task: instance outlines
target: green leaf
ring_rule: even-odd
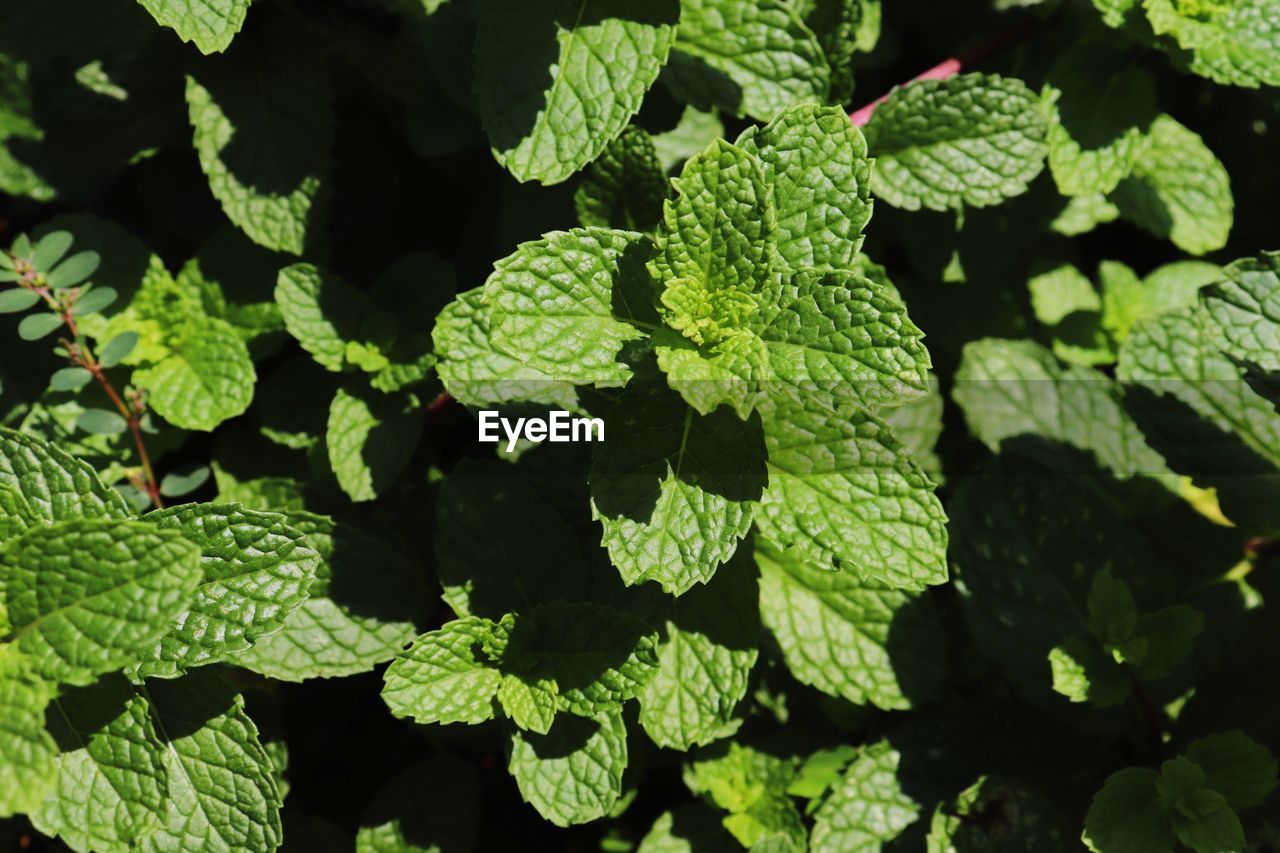
[[[1149,681],[1167,677],[1189,658],[1204,627],[1204,614],[1186,605],[1176,605],[1140,616],[1136,631],[1138,640],[1145,648],[1140,660],[1136,661],[1138,677]]]
[[[1138,768],[1127,768],[1109,776],[1100,791],[1094,796],[1085,819],[1085,827],[1082,839],[1089,848],[1097,853],[1167,853],[1174,845],[1173,832],[1156,790],[1159,774],[1153,770]]]
[[[489,309],[484,300],[482,287],[461,294],[444,308],[437,317],[433,333],[434,348],[439,360],[436,369],[449,393],[465,405],[484,408],[511,401],[542,403],[566,410],[577,410],[576,393],[572,383],[560,381],[534,367],[526,365],[494,347],[491,332]]]
[[[165,475],[160,484],[160,494],[166,497],[181,497],[189,494],[197,490],[209,480],[211,473],[210,468],[204,464],[196,466],[185,466],[180,469],[176,469]]]
[[[119,364],[132,353],[139,341],[139,335],[135,332],[125,332],[111,338],[98,354],[98,360],[100,365],[105,368],[110,368]]]
[[[675,599],[663,599],[664,605],[655,622],[660,626],[657,673],[640,694],[639,723],[657,745],[684,751],[730,735],[737,725],[733,712],[747,692],[749,676],[757,658],[759,623],[757,584],[748,564],[750,554],[745,550],[710,582]]]
[[[1148,143],[1136,161],[1133,174],[1118,186],[1112,198],[1124,218],[1160,237],[1169,239],[1178,247],[1191,254],[1199,255],[1222,248],[1226,244],[1233,222],[1234,203],[1229,176],[1222,164],[1198,135],[1168,115],[1161,115],[1152,124]]]
[[[91,467],[57,447],[37,439],[0,427],[0,484],[15,489],[40,518],[51,522],[85,517],[130,518],[134,513],[116,490],[103,484]]]
[[[254,242],[269,249],[301,255],[319,229],[325,213],[327,184],[332,158],[333,123],[328,82],[321,62],[305,47],[284,47],[299,40],[274,40],[267,49],[255,44],[238,52],[235,61],[220,59],[200,64],[197,74],[187,78],[186,95],[196,151],[212,192],[229,219]]]
[[[1103,642],[1109,644],[1120,643],[1132,637],[1138,625],[1138,616],[1135,601],[1128,586],[1106,571],[1099,571],[1093,577],[1087,600],[1087,624],[1091,632]]]
[[[163,634],[182,610],[199,580],[198,549],[177,533],[159,530],[143,522],[88,517],[32,529],[8,543],[0,557],[0,586],[3,590],[10,624],[9,641],[30,658],[34,672],[51,681],[80,685],[90,684],[99,675],[119,668]]]
[[[480,819],[481,791],[474,767],[445,753],[411,766],[394,777],[375,796],[361,819],[355,842],[355,853],[446,853],[473,849]]]
[[[1277,18],[1278,7],[1273,0],[1243,0],[1229,3],[1207,2],[1175,2],[1171,0],[1143,0],[1143,6],[1152,28],[1157,35],[1171,35],[1183,50],[1190,53],[1189,67],[1196,73],[1222,84],[1256,88],[1260,86],[1280,86],[1280,23]]]
[[[1233,851],[1244,850],[1246,841],[1244,830],[1238,817],[1214,792],[1204,791],[1198,799],[1202,801],[1195,818],[1189,818],[1180,813],[1175,813],[1173,817],[1174,832],[1180,842],[1198,853],[1215,853],[1226,850]]]
[[[524,678],[511,674],[505,674],[496,695],[506,716],[520,729],[546,735],[555,720],[558,701],[557,687],[553,680],[542,678]]]
[[[1042,94],[1050,115],[1048,164],[1060,193],[1073,196],[1111,192],[1132,170],[1144,146],[1146,133],[1156,116],[1155,84],[1151,75],[1141,68],[1131,67],[1123,53],[1108,43],[1093,41],[1078,44],[1062,55],[1050,71]]]
[[[417,623],[424,620],[432,608],[420,567],[394,545],[327,518],[306,513],[289,513],[289,524],[305,534],[308,544],[318,552],[320,560],[306,601],[288,618],[280,632],[258,638],[254,645],[234,657],[237,663],[271,678],[286,681],[338,677],[367,671],[397,655],[419,632]]]
[[[625,127],[664,64],[675,37],[680,11],[675,0],[641,3],[630,0],[534,0],[495,0],[478,9],[475,84],[480,115],[496,158],[520,181],[536,180],[545,184],[557,184],[596,158]]]
[[[18,535],[31,526],[44,522],[31,507],[21,493],[11,486],[0,484],[0,544]],[[0,609],[0,625],[3,625],[3,611]]]
[[[851,124],[843,108],[802,105],[789,108],[764,126],[750,128],[741,135],[736,144],[762,161],[771,186],[777,221],[777,254],[790,269],[845,270],[853,265],[863,242],[863,231],[871,217],[871,162],[862,132]]]
[[[1114,706],[1126,701],[1130,693],[1129,676],[1123,667],[1090,635],[1082,633],[1073,635],[1050,651],[1049,658],[1053,689],[1073,702],[1079,703],[1088,702],[1099,709]]]
[[[589,822],[608,814],[622,793],[622,776],[628,760],[625,728],[621,715],[614,713],[588,719],[569,715],[560,715],[546,736],[512,729],[508,770],[514,778],[524,801],[529,803],[547,820],[561,827]]]
[[[385,673],[382,696],[394,716],[411,718],[418,723],[480,723],[493,717],[493,702],[503,675],[487,661],[479,647],[491,637],[494,623],[479,617],[467,617],[448,622],[442,628],[419,636],[408,649],[397,656]]]
[[[202,54],[218,53],[225,50],[243,25],[251,0],[138,0],[160,25],[174,30],[183,42],[192,42]]]
[[[1072,264],[1063,264],[1033,276],[1028,282],[1032,307],[1037,319],[1048,326],[1057,325],[1072,314],[1079,312],[1099,312],[1102,307],[1102,301],[1090,280]]]
[[[1204,772],[1207,786],[1222,795],[1231,809],[1242,810],[1259,805],[1277,786],[1277,762],[1268,749],[1239,731],[1235,730],[1208,736],[1192,742],[1185,751],[1186,758],[1198,765]]]
[[[18,325],[18,334],[21,339],[28,341],[40,340],[63,326],[63,320],[60,314],[44,313],[25,316]]]
[[[71,848],[127,852],[157,829],[166,810],[168,783],[164,750],[145,702],[123,678],[112,676],[88,687],[65,691],[49,706],[48,725],[59,747],[56,787],[32,816],[33,825],[46,835],[61,837]]]
[[[816,853],[837,853],[841,851],[878,851],[884,843],[896,838],[905,828],[916,820],[919,810],[918,803],[903,791],[898,779],[899,753],[883,741],[867,747],[851,765],[816,815],[809,848]]]
[[[484,288],[484,299],[490,308],[490,328],[494,347],[537,371],[562,381],[614,385],[625,383],[631,371],[616,360],[626,342],[642,337],[642,333],[626,320],[626,294],[651,292],[644,265],[649,253],[648,242],[636,234],[593,228],[548,233],[542,239],[521,245],[516,252],[497,263]]]
[[[346,367],[347,343],[359,339],[358,323],[363,318],[375,310],[369,297],[332,275],[310,264],[295,264],[280,270],[274,295],[288,331],[316,361],[330,371],[343,371]]]
[[[792,554],[782,555],[766,547],[758,549],[755,557],[760,568],[760,611],[763,622],[773,635],[793,676],[800,682],[856,704],[870,703],[887,710],[904,709],[936,697],[945,671],[946,647],[941,624],[926,598],[845,572],[833,572],[809,566]]]
[[[683,166],[686,160],[704,150],[712,141],[725,136],[723,124],[714,112],[704,112],[686,105],[675,127],[651,137],[664,171],[669,172]]]
[[[56,785],[56,767],[57,745],[45,729],[45,709],[54,694],[53,687],[44,683],[33,675],[26,660],[10,647],[0,645],[0,718],[5,722],[0,728],[0,818],[37,811],[46,794]]]
[[[173,425],[186,429],[210,431],[221,423],[246,411],[252,400],[256,373],[245,344],[228,323],[211,318],[202,318],[183,325],[169,342],[173,353],[155,365],[135,373],[135,382],[148,391],[148,401],[155,412]]]
[[[626,613],[607,606],[583,602],[555,602],[538,607],[530,616],[517,616],[508,631],[503,624],[502,667],[526,682],[548,682],[556,686],[557,708],[584,717],[590,717],[619,708],[623,702],[638,695],[655,675],[658,663],[656,633],[644,622]]]
[[[319,556],[301,532],[287,524],[283,515],[242,509],[238,504],[188,504],[147,513],[143,520],[165,531],[175,531],[199,548],[201,573],[198,585],[177,619],[170,622],[170,630],[141,654],[136,673],[142,677],[174,678],[189,669],[223,660],[282,628],[290,615],[305,601],[317,570]]]
[[[876,579],[896,588],[917,590],[947,580],[945,514],[935,494],[933,484],[883,422],[861,411],[831,412],[820,402],[810,399],[782,404],[771,403],[763,410],[769,477],[757,518],[759,531],[781,548],[820,568],[851,572],[862,579]]]
[[[794,844],[781,849],[804,849],[804,830],[799,813],[786,794],[795,775],[797,760],[731,742],[726,750],[717,750],[708,757],[686,766],[685,783],[695,793],[708,795],[714,804],[730,813],[722,823],[741,845],[752,847],[776,834],[790,839]]]
[[[84,368],[80,367],[61,368],[50,377],[50,389],[54,391],[62,391],[75,392],[93,380],[92,374]]]
[[[872,192],[887,203],[910,210],[990,206],[1022,193],[1043,168],[1047,149],[1048,123],[1039,98],[1020,80],[975,72],[946,79],[915,82],[897,89],[876,109],[865,128],[866,140],[876,163],[872,173]]]
[[[0,314],[19,313],[27,310],[40,302],[40,296],[35,291],[22,288],[14,288],[0,293]]]
[[[652,231],[661,217],[663,202],[668,192],[668,181],[650,135],[638,127],[628,126],[587,169],[575,192],[574,200],[579,222],[584,226],[608,227],[633,231]]]
[[[46,279],[49,286],[55,290],[59,290],[79,284],[89,278],[98,270],[100,263],[100,255],[94,251],[83,251],[69,257],[64,260],[47,275]]]
[[[1224,351],[1233,358],[1245,360],[1267,371],[1280,370],[1280,252],[1265,252],[1256,258],[1241,259],[1227,266],[1214,281],[1218,283],[1207,292],[1205,303],[1209,313],[1221,328],[1225,341]]]
[[[769,361],[771,383],[778,383],[797,398],[816,396],[831,400],[832,407],[852,402],[868,408],[899,403],[923,396],[928,390],[929,355],[922,342],[924,335],[907,317],[906,308],[890,290],[857,273],[836,271],[818,274],[802,270],[783,282],[772,282],[762,289],[759,312],[751,319],[752,330],[764,342]],[[775,397],[781,396],[782,389],[771,385],[768,392]]]
[[[158,736],[165,747],[165,766],[169,782],[166,810],[160,830],[143,841],[142,849],[148,853],[178,849],[198,849],[212,851],[274,850],[281,842],[280,808],[281,798],[274,776],[274,763],[261,744],[256,726],[244,711],[244,700],[209,670],[174,681],[150,682],[140,691],[148,703]]]
[[[244,340],[255,361],[273,353],[285,339],[283,317],[274,297],[278,274],[286,261],[284,256],[258,246],[233,227],[226,227],[217,231],[202,244],[198,253],[183,266],[176,279],[178,285],[198,292],[205,312],[210,316],[228,322]]]
[[[945,401],[935,378],[931,383],[931,390],[928,395],[902,405],[882,410],[880,414],[893,433],[902,443],[916,462],[935,484],[941,485],[944,481],[942,462],[935,449],[943,430]]]
[[[664,80],[680,99],[704,110],[714,107],[726,113],[769,121],[779,112],[793,104],[827,100],[832,74],[817,38],[790,7],[774,0],[746,3],[735,0],[684,0],[681,5],[680,27]]]
[[[609,439],[597,448],[589,478],[592,512],[603,528],[602,543],[628,586],[656,580],[666,592],[679,596],[698,583],[708,582],[721,564],[730,558],[748,531],[764,485],[764,448],[758,416],[744,422],[725,410],[699,416],[676,395],[652,380],[640,383],[604,417],[610,426]]]
[[[128,430],[127,422],[118,412],[102,409],[85,409],[76,421],[76,427],[85,432],[95,435],[117,435],[122,434]]]
[[[340,387],[330,407],[326,436],[329,462],[343,491],[355,502],[374,500],[394,483],[415,451],[422,430],[423,409],[411,395],[386,395],[366,389]]]
[[[102,286],[93,288],[76,298],[72,311],[76,316],[86,316],[99,313],[117,301],[118,295],[115,290],[109,287]]]
[[[30,258],[32,266],[39,270],[48,271],[64,257],[74,243],[74,237],[70,232],[63,230],[55,230],[43,235],[32,248]]]

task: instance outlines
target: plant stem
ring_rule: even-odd
[[[1034,18],[1022,18],[1018,23],[977,46],[972,50],[954,57],[949,58],[914,77],[902,85],[925,80],[942,80],[956,75],[1019,40],[1034,28]],[[850,120],[858,128],[866,125],[877,107],[893,94],[892,90],[850,114]]]

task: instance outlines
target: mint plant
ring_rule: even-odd
[[[1280,844],[1275,607],[1280,540],[1280,256],[1275,248],[1279,0],[1001,0],[964,4],[866,0],[343,0],[13,0],[0,23],[0,844],[30,850],[681,851],[1268,851]]]

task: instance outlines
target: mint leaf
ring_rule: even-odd
[[[657,636],[646,623],[621,611],[606,606],[581,602],[554,602],[540,607],[527,617],[517,616],[507,634],[501,655],[503,668],[514,672],[525,682],[550,682],[556,686],[557,708],[584,717],[614,711],[625,701],[637,695],[654,676],[658,662],[656,650]]]
[[[1238,817],[1232,809],[1227,806],[1215,792],[1206,791],[1201,793],[1194,818],[1190,818],[1180,813],[1175,813],[1173,817],[1174,833],[1180,842],[1198,853],[1227,850],[1244,850],[1246,841],[1244,830]]]
[[[1226,243],[1233,224],[1234,201],[1227,172],[1218,159],[1198,135],[1168,115],[1161,115],[1152,124],[1147,144],[1135,163],[1133,174],[1119,185],[1111,197],[1124,218],[1160,237],[1168,239],[1188,253],[1199,255],[1222,248]]]
[[[799,812],[787,795],[789,785],[795,776],[797,760],[731,742],[727,751],[718,750],[709,757],[686,766],[685,782],[694,793],[705,794],[718,806],[731,814],[722,821],[724,826],[743,847],[753,847],[776,836],[792,844],[781,849],[803,848],[804,830]]]
[[[774,0],[746,4],[737,0],[684,0],[681,5],[680,27],[664,80],[681,99],[703,110],[714,107],[726,113],[766,121],[793,104],[826,100],[830,86],[831,72],[817,38],[788,6]]]
[[[274,296],[278,272],[285,262],[284,257],[256,245],[235,228],[227,227],[216,232],[202,244],[198,254],[185,264],[176,278],[178,285],[199,291],[205,312],[210,316],[228,322],[245,343],[255,360],[274,353],[284,338],[284,322]]]
[[[167,633],[140,655],[137,673],[142,677],[174,678],[190,668],[217,662],[249,647],[257,639],[280,630],[289,616],[305,601],[320,559],[301,532],[288,525],[283,515],[242,509],[238,504],[188,504],[148,513],[142,520],[167,532],[174,531],[199,548],[201,576],[193,595]]]
[[[505,674],[496,695],[505,715],[520,729],[546,735],[554,722],[558,706],[558,689],[554,680],[541,677],[523,678],[513,674]]]
[[[340,372],[347,368],[348,343],[361,340],[359,321],[375,311],[370,298],[329,273],[310,264],[294,264],[280,270],[275,289],[275,298],[289,332],[316,361],[330,371]]]
[[[883,422],[856,409],[836,414],[811,397],[803,401],[770,404],[763,410],[769,477],[757,518],[760,533],[784,550],[794,549],[797,557],[824,569],[854,572],[859,578],[880,580],[893,587],[918,590],[947,580],[945,513],[933,492],[934,486]]]
[[[910,210],[989,206],[1026,191],[1028,184],[1042,171],[1047,150],[1048,121],[1038,98],[1021,80],[972,72],[945,80],[920,81],[898,88],[876,109],[865,128],[867,143],[876,165],[872,172],[873,193],[892,205]]]
[[[204,54],[218,53],[225,50],[243,25],[251,0],[138,0],[160,25],[173,29],[184,42],[191,42]]]
[[[1127,768],[1108,777],[1103,787],[1094,797],[1085,819],[1085,828],[1082,840],[1095,853],[1167,853],[1174,845],[1173,833],[1156,789],[1159,774],[1153,769]]]
[[[480,7],[475,59],[476,91],[480,115],[497,160],[519,180],[557,184],[594,159],[622,131],[656,78],[674,42],[680,10],[674,0],[637,4],[623,0],[588,0],[583,4],[560,0],[498,0]]]
[[[797,680],[823,692],[859,704],[870,703],[885,709],[905,709],[936,695],[945,671],[946,652],[941,627],[927,599],[845,572],[832,572],[810,566],[795,557],[765,547],[757,549],[756,560],[760,568],[760,611],[763,622],[775,638],[790,671]]]
[[[280,631],[259,637],[252,646],[234,656],[237,663],[269,677],[285,681],[338,677],[367,671],[397,655],[418,633],[417,622],[424,619],[431,606],[418,565],[389,543],[322,516],[297,512],[287,515],[289,525],[305,535],[307,544],[319,554],[314,582],[308,587],[306,600],[288,617]]]
[[[230,324],[213,318],[202,318],[184,324],[168,341],[172,353],[155,365],[136,372],[135,381],[148,391],[148,402],[158,415],[178,427],[195,430],[212,430],[221,423],[246,411],[252,400],[256,373],[246,345]]]
[[[602,543],[628,586],[656,580],[665,591],[679,596],[698,583],[707,583],[721,564],[730,558],[749,529],[764,483],[764,448],[758,416],[744,422],[725,410],[700,416],[678,396],[650,380],[641,384],[604,416],[611,429],[608,440],[597,448],[589,478],[593,516],[603,525]]]
[[[658,671],[639,695],[640,705],[639,723],[658,746],[682,750],[706,744],[731,734],[737,725],[733,712],[747,692],[749,676],[758,656],[757,639],[759,620],[757,585],[748,564],[749,553],[743,549],[713,580],[674,599],[663,599],[664,605],[655,621],[660,630],[657,652]]]
[[[489,306],[485,303],[482,287],[461,294],[444,308],[437,317],[433,333],[434,348],[438,357],[437,372],[451,395],[466,405],[483,408],[513,401],[548,404],[570,411],[577,409],[576,393],[571,383],[559,380],[495,348],[492,336]]]
[[[1073,702],[1079,703],[1088,702],[1099,709],[1120,704],[1128,698],[1130,691],[1129,677],[1123,667],[1099,643],[1094,637],[1081,633],[1072,636],[1049,652],[1049,659],[1053,689]]]
[[[1225,267],[1214,281],[1218,283],[1207,292],[1205,303],[1209,313],[1220,327],[1225,338],[1224,351],[1231,357],[1248,361],[1267,371],[1280,370],[1280,252],[1265,252],[1256,258],[1241,259]]]
[[[1156,116],[1154,80],[1145,70],[1129,67],[1123,54],[1108,43],[1092,42],[1081,43],[1063,55],[1050,70],[1042,95],[1050,113],[1048,164],[1060,193],[1073,196],[1111,192],[1132,170],[1144,146],[1146,133]]]
[[[493,622],[479,617],[466,617],[446,623],[441,629],[423,634],[405,651],[399,654],[385,673],[382,697],[396,717],[410,717],[419,723],[479,723],[493,717],[493,701],[503,676],[480,652],[480,646],[489,639],[494,629]]]
[[[1172,36],[1180,48],[1191,53],[1189,66],[1194,72],[1222,84],[1254,88],[1280,85],[1280,25],[1276,18],[1277,6],[1270,0],[1247,0],[1231,3],[1188,3],[1171,0],[1143,0],[1143,7],[1155,34]]]
[[[778,226],[777,254],[791,269],[844,270],[852,266],[863,242],[862,232],[871,218],[871,162],[862,133],[850,123],[844,109],[803,105],[786,110],[764,126],[750,128],[739,137],[737,145],[762,160],[771,185]]]
[[[574,195],[575,208],[582,226],[601,226],[633,231],[651,231],[662,217],[662,207],[668,191],[668,181],[650,135],[637,127],[629,126],[588,167]]]
[[[918,818],[919,805],[903,791],[898,779],[898,767],[902,756],[882,740],[865,748],[849,767],[844,776],[815,816],[815,823],[810,839],[810,849],[818,853],[854,850],[879,851],[884,843],[892,840]]]
[[[42,520],[52,522],[86,517],[127,519],[133,514],[129,506],[117,491],[104,485],[90,466],[55,446],[29,436],[0,427],[0,484],[13,490],[22,500],[23,505]]]
[[[281,843],[280,796],[275,780],[272,760],[261,744],[255,724],[244,711],[244,700],[209,670],[174,681],[150,682],[140,692],[147,701],[157,734],[165,747],[165,769],[169,782],[166,811],[159,831],[143,840],[142,850],[149,851],[196,848],[223,851],[274,849]]]
[[[704,150],[713,141],[724,136],[724,125],[715,112],[704,112],[687,105],[675,126],[669,130],[651,136],[658,157],[664,170],[669,172],[683,166],[686,160]]]
[[[87,518],[34,528],[7,543],[0,557],[0,578],[9,624],[8,640],[30,659],[33,672],[50,681],[78,685],[91,684],[99,675],[119,668],[166,631],[181,611],[199,580],[198,549],[175,532],[157,530],[146,522]]]
[[[111,676],[89,687],[66,690],[49,705],[48,726],[59,747],[56,787],[32,816],[33,824],[44,834],[61,837],[68,845],[78,849],[109,850],[132,850],[158,828],[166,809],[168,785],[164,748],[158,737],[146,703],[123,678]]]
[[[902,443],[916,462],[935,484],[942,484],[944,480],[941,460],[936,451],[936,446],[943,429],[943,420],[945,401],[936,380],[932,380],[930,393],[923,397],[899,406],[882,410],[880,414],[893,433]]]
[[[47,793],[55,788],[57,771],[56,766],[57,745],[45,729],[45,709],[53,696],[53,687],[44,683],[33,675],[27,662],[20,653],[7,646],[0,646],[0,714],[5,723],[0,728],[0,818],[36,811]]]
[[[622,775],[628,760],[625,726],[620,715],[616,713],[589,718],[561,715],[546,735],[512,730],[508,769],[516,781],[522,798],[529,803],[547,820],[562,827],[588,822],[604,816],[612,809],[622,792]]]
[[[333,119],[329,107],[330,94],[324,69],[306,47],[283,49],[277,44],[265,46],[255,43],[237,51],[236,61],[220,59],[201,64],[196,74],[187,79],[186,95],[197,154],[212,191],[229,219],[257,244],[278,251],[301,254],[317,232],[326,207],[325,193],[332,160]]]
[[[622,295],[639,287],[648,290],[644,265],[649,247],[638,235],[594,228],[549,233],[540,240],[520,245],[515,253],[498,262],[485,285],[484,298],[491,310],[490,323],[493,346],[536,370],[561,381],[615,385],[626,381],[631,372],[616,360],[625,342],[641,337],[640,331],[620,317]]]
[[[374,500],[394,483],[413,454],[422,431],[423,409],[412,395],[388,395],[347,385],[339,389],[331,404],[326,435],[329,462],[340,486],[351,499],[358,502]]]
[[[1229,807],[1240,811],[1258,805],[1277,787],[1277,763],[1270,750],[1237,730],[1211,735],[1192,742],[1185,751],[1186,758],[1198,765],[1204,773],[1207,786],[1222,795]]]

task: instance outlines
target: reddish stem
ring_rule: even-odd
[[[1034,19],[1024,18],[1012,27],[977,46],[972,50],[955,57],[951,57],[919,74],[902,85],[925,80],[942,80],[958,74],[1022,38],[1034,27]],[[894,89],[850,114],[850,119],[854,126],[861,127],[866,125],[877,107],[889,98],[898,87]]]

